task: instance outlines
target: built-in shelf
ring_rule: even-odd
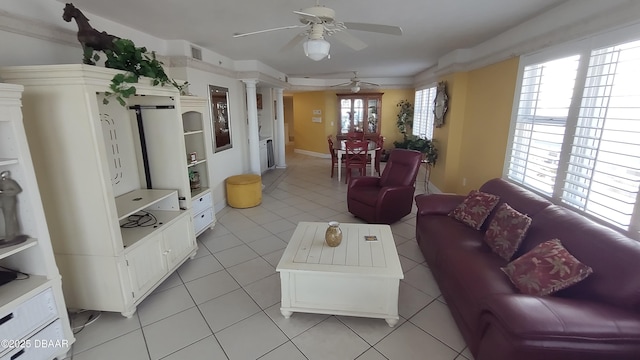
[[[23,275],[19,275],[18,279],[2,285],[0,293],[0,308],[4,309],[8,305],[12,303],[16,304],[32,297],[39,292],[43,290],[48,286],[49,279],[45,276],[35,275],[29,275],[29,277],[25,279],[19,280]]]
[[[15,342],[16,346],[0,346],[0,359],[43,359],[64,358],[75,340],[71,328],[61,284],[61,277],[52,248],[51,238],[43,206],[45,195],[41,195],[42,189],[38,186],[50,183],[47,175],[39,172],[37,181],[31,153],[42,145],[32,138],[33,132],[26,133],[24,123],[33,124],[35,114],[41,114],[48,123],[50,113],[62,114],[68,122],[68,111],[52,111],[52,104],[37,92],[31,92],[26,86],[13,84],[17,79],[10,80],[5,67],[0,67],[0,76],[6,83],[0,80],[0,171],[10,171],[10,177],[21,189],[15,214],[20,232],[19,238],[23,242],[0,248],[0,265],[16,273],[16,278],[0,285],[0,332],[3,339]],[[30,339],[51,339],[58,345],[51,345],[46,349],[34,349]],[[6,233],[5,224],[0,224],[0,235]],[[65,187],[74,188],[69,182],[64,182]],[[45,165],[52,165],[48,160],[41,159]],[[44,106],[45,111],[39,112],[39,106]],[[67,215],[71,205],[64,208]],[[40,126],[34,125],[39,130],[43,130]],[[46,129],[47,137],[51,135]],[[22,112],[26,108],[24,118]],[[54,156],[60,156],[58,151]]]
[[[187,169],[190,179],[197,173],[198,189],[190,189],[191,198],[183,202],[185,209],[191,210],[194,229],[197,236],[208,228],[213,228],[215,221],[215,215],[213,207],[213,199],[210,186],[212,180],[211,169],[212,163],[207,161],[213,153],[212,146],[212,135],[208,120],[210,108],[208,99],[203,97],[181,96],[182,121],[185,147],[185,153],[187,160]],[[189,161],[195,153],[196,159],[193,163]],[[194,183],[189,186],[196,186],[194,178]]]
[[[0,166],[4,166],[8,165],[17,164],[18,162],[18,160],[17,159],[9,158],[0,158]]]
[[[209,190],[209,188],[207,187],[201,187],[197,189],[192,189],[191,192],[191,197],[194,198],[198,197],[201,194]]]
[[[184,136],[189,135],[202,134],[203,132],[203,130],[197,130],[193,131],[187,131],[183,134],[186,135]]]
[[[118,220],[122,220],[135,213],[176,194],[176,190],[143,189],[138,189],[122,195],[115,198],[118,217]]]
[[[206,161],[206,159],[200,159],[194,162],[189,163],[188,166],[188,167],[192,167],[199,164],[207,162]]]
[[[0,248],[0,259],[10,256],[24,250],[36,245],[37,245],[37,240],[32,238],[28,238],[25,242],[11,246],[3,248]]]

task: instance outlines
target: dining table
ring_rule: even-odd
[[[367,154],[369,155],[370,161],[371,176],[375,176],[375,165],[376,153],[379,148],[377,142],[372,140],[368,140]],[[348,140],[343,140],[339,141],[340,145],[335,148],[338,163],[337,164],[338,172],[337,177],[338,181],[341,181],[341,177],[342,159],[346,154],[346,144]]]

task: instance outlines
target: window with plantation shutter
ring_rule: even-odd
[[[523,58],[519,80],[521,84],[517,93],[505,163],[505,176],[511,180],[533,190],[557,203],[623,231],[640,240],[640,39],[616,44],[610,37],[602,37],[592,41],[584,41],[575,46],[575,55],[554,58],[542,53]],[[553,60],[534,61],[547,56]]]
[[[571,206],[625,229],[630,227],[637,199],[640,182],[640,70],[640,41],[594,50],[591,54],[578,117],[570,153],[567,172],[562,191],[562,201]]]
[[[415,98],[414,115],[412,133],[416,136],[423,138],[432,139],[433,135],[434,116],[433,112],[434,106],[434,101],[436,93],[436,86],[415,91]]]
[[[580,57],[576,55],[543,63],[526,66],[523,71],[522,84],[511,148],[511,153],[508,159],[508,177],[516,181],[527,185],[547,195],[552,196],[557,176],[560,155],[579,62]]]

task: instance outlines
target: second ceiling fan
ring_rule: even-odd
[[[283,51],[294,47],[304,40],[306,40],[303,44],[306,56],[313,60],[317,61],[321,60],[329,55],[330,43],[323,38],[326,36],[332,36],[337,40],[355,50],[361,50],[367,47],[367,44],[351,34],[346,30],[355,30],[379,33],[393,35],[402,35],[402,30],[400,27],[387,25],[366,23],[346,22],[335,21],[335,11],[327,7],[318,5],[299,11],[292,11],[298,16],[302,25],[292,25],[256,31],[244,33],[235,33],[234,37],[241,37],[275,31],[296,28],[305,28],[305,30],[297,35],[283,47]]]
[[[379,84],[363,81],[358,78],[357,72],[354,71],[354,77],[351,78],[350,81],[345,83],[333,85],[330,87],[349,87],[352,93],[357,93],[360,91],[362,86],[379,86]]]

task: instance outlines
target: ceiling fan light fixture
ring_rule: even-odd
[[[315,61],[319,61],[328,56],[329,55],[330,43],[322,38],[318,39],[309,39],[303,43],[304,52],[307,57]]]
[[[355,85],[351,87],[351,92],[354,93],[358,93],[360,90],[360,86],[356,85]]]

